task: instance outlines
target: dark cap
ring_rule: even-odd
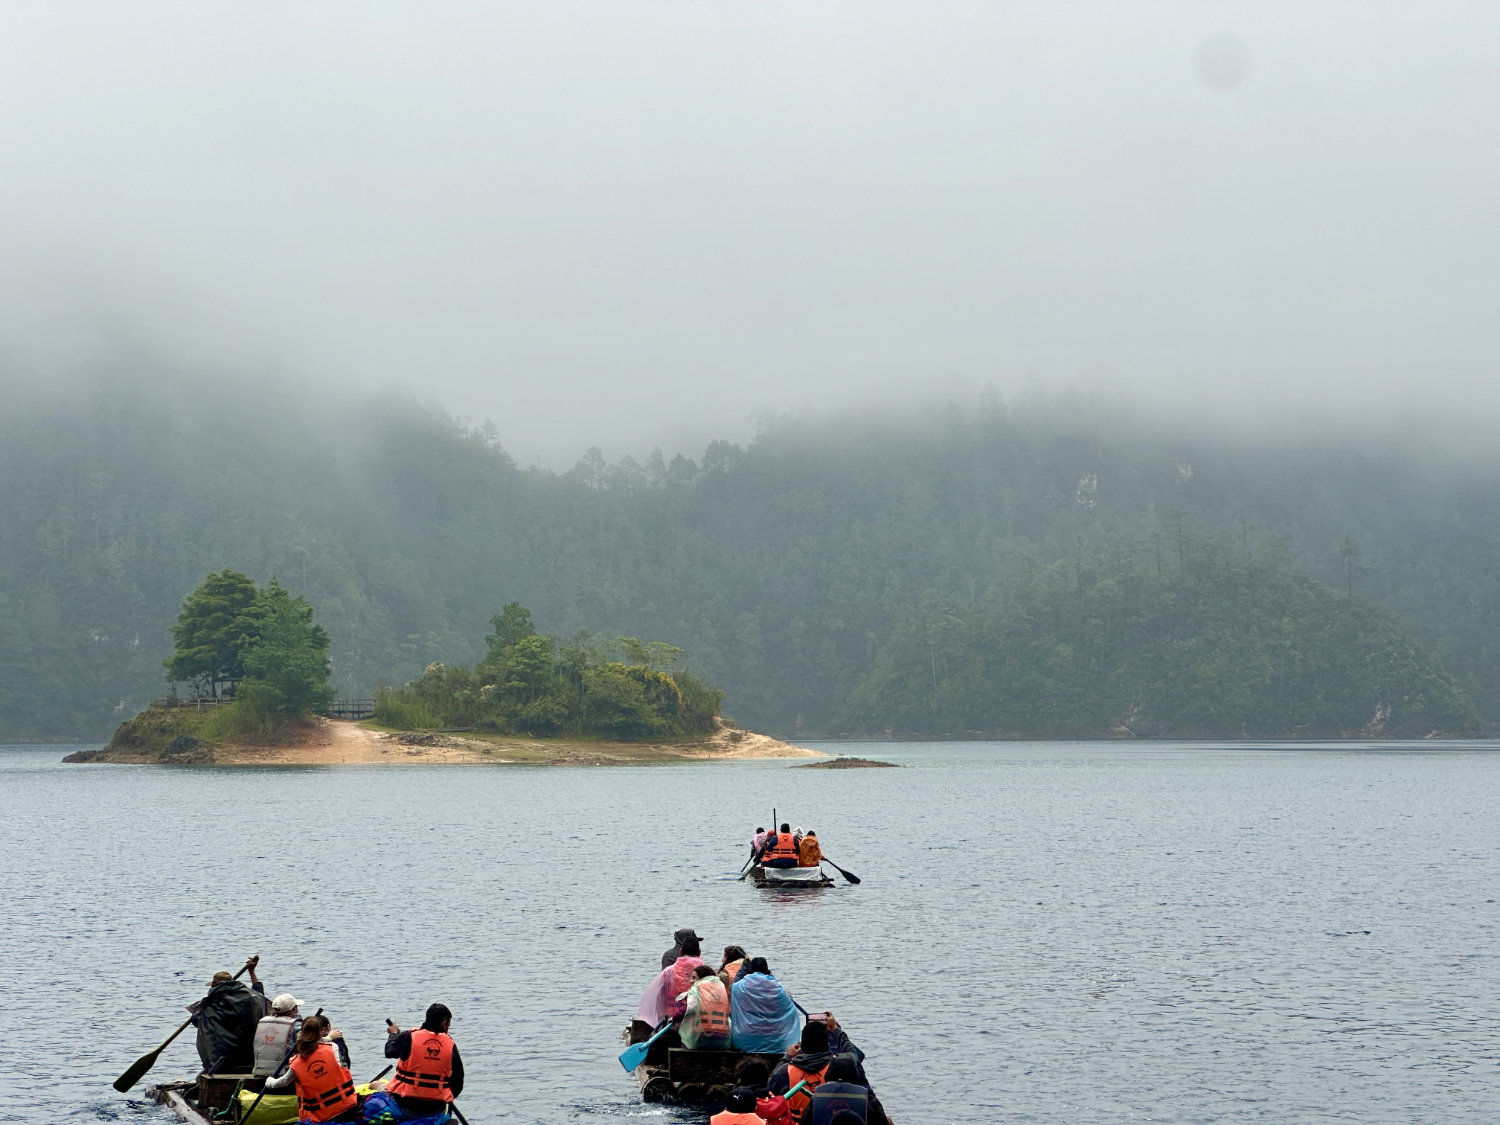
[[[737,1087],[729,1093],[725,1109],[732,1113],[754,1113],[756,1108],[756,1092],[747,1087]]]
[[[702,940],[692,928],[684,928],[675,932],[673,936],[676,944],[681,945],[686,939]]]

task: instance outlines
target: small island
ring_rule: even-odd
[[[831,770],[877,768],[900,768],[897,763],[854,757],[838,756],[827,760],[805,764],[797,767],[807,769],[827,769]]]
[[[164,662],[174,691],[119,726],[106,748],[69,755],[67,761],[175,765],[492,764],[597,765],[826,755],[741,729],[718,713],[723,693],[687,672],[683,650],[667,644],[579,634],[564,644],[535,630],[528,609],[512,602],[491,619],[485,657],[473,668],[434,662],[411,684],[377,691],[371,719],[359,722],[329,718],[330,638],[314,620],[312,607],[273,580],[262,590],[246,575],[229,570],[210,575],[187,597],[172,632],[175,650]],[[174,689],[186,681],[197,693],[184,699]]]

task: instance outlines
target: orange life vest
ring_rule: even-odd
[[[730,1022],[731,1004],[728,990],[717,976],[702,978],[696,982],[698,993],[698,1036],[718,1039],[727,1041],[730,1035]]]
[[[294,1075],[299,1109],[299,1120],[317,1123],[328,1121],[357,1104],[351,1073],[341,1065],[334,1048],[327,1043],[320,1043],[307,1058],[294,1051],[289,1066]]]
[[[815,867],[819,866],[822,856],[820,845],[816,836],[808,836],[802,840],[799,853],[799,866],[806,867]]]
[[[727,1109],[710,1118],[709,1125],[765,1125],[764,1119],[755,1113],[731,1113]]]
[[[739,970],[744,963],[744,958],[727,963],[719,972],[720,979],[725,983],[726,988],[732,987]]]
[[[796,1094],[787,1099],[787,1104],[793,1118],[800,1122],[805,1111],[811,1100],[811,1095],[824,1080],[830,1061],[814,1072],[805,1070],[789,1062],[787,1069],[789,1088],[793,1087],[805,1080],[807,1085]]]
[[[437,1101],[452,1102],[454,1098],[450,1085],[453,1068],[454,1042],[447,1034],[420,1029],[412,1032],[412,1047],[406,1058],[396,1065],[394,1076],[386,1088],[389,1092],[398,1096]]]
[[[790,833],[778,833],[772,838],[770,846],[762,858],[768,860],[779,858],[797,860],[799,854],[794,835]]]

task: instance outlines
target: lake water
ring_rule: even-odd
[[[896,1122],[1491,1122],[1500,1098],[1500,858],[1500,754],[1487,747],[1301,747],[1159,744],[841,744],[837,751],[899,762],[903,770],[795,771],[784,761],[583,769],[511,767],[187,769],[59,765],[65,747],[1,747],[0,988],[10,1029],[0,1120],[169,1122],[166,1110],[113,1092],[110,1081],[172,1028],[211,974],[258,952],[269,991],[293,990],[345,1030],[360,1080],[380,1071],[385,1016],[409,1026],[431,1000],[447,1002],[470,1078],[463,1099],[470,1122],[702,1122],[702,1115],[643,1104],[616,1060],[620,1034],[674,929],[693,925],[715,951],[733,941],[762,956],[805,1008],[833,1010],[868,1056],[867,1071]],[[773,808],[820,835],[829,856],[864,880],[818,892],[773,892],[735,881],[749,834]],[[197,1066],[190,1033],[169,1047],[151,1078],[186,1078]]]

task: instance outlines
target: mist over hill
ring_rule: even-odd
[[[228,566],[308,596],[333,639],[334,686],[348,695],[415,678],[430,661],[476,662],[492,615],[508,601],[525,603],[543,632],[564,637],[586,627],[681,645],[694,673],[726,690],[725,714],[773,733],[1318,735],[1476,730],[1500,719],[1500,654],[1494,650],[1500,469],[1426,444],[1307,436],[1231,441],[1210,430],[1136,416],[1109,403],[1056,395],[1009,408],[996,395],[894,415],[849,410],[805,418],[764,417],[753,442],[610,460],[591,449],[566,473],[519,467],[490,426],[469,424],[413,399],[368,397],[320,410],[265,387],[136,382],[16,400],[0,425],[0,737],[98,737],[166,687],[161,664],[180,600],[207,572]]]

